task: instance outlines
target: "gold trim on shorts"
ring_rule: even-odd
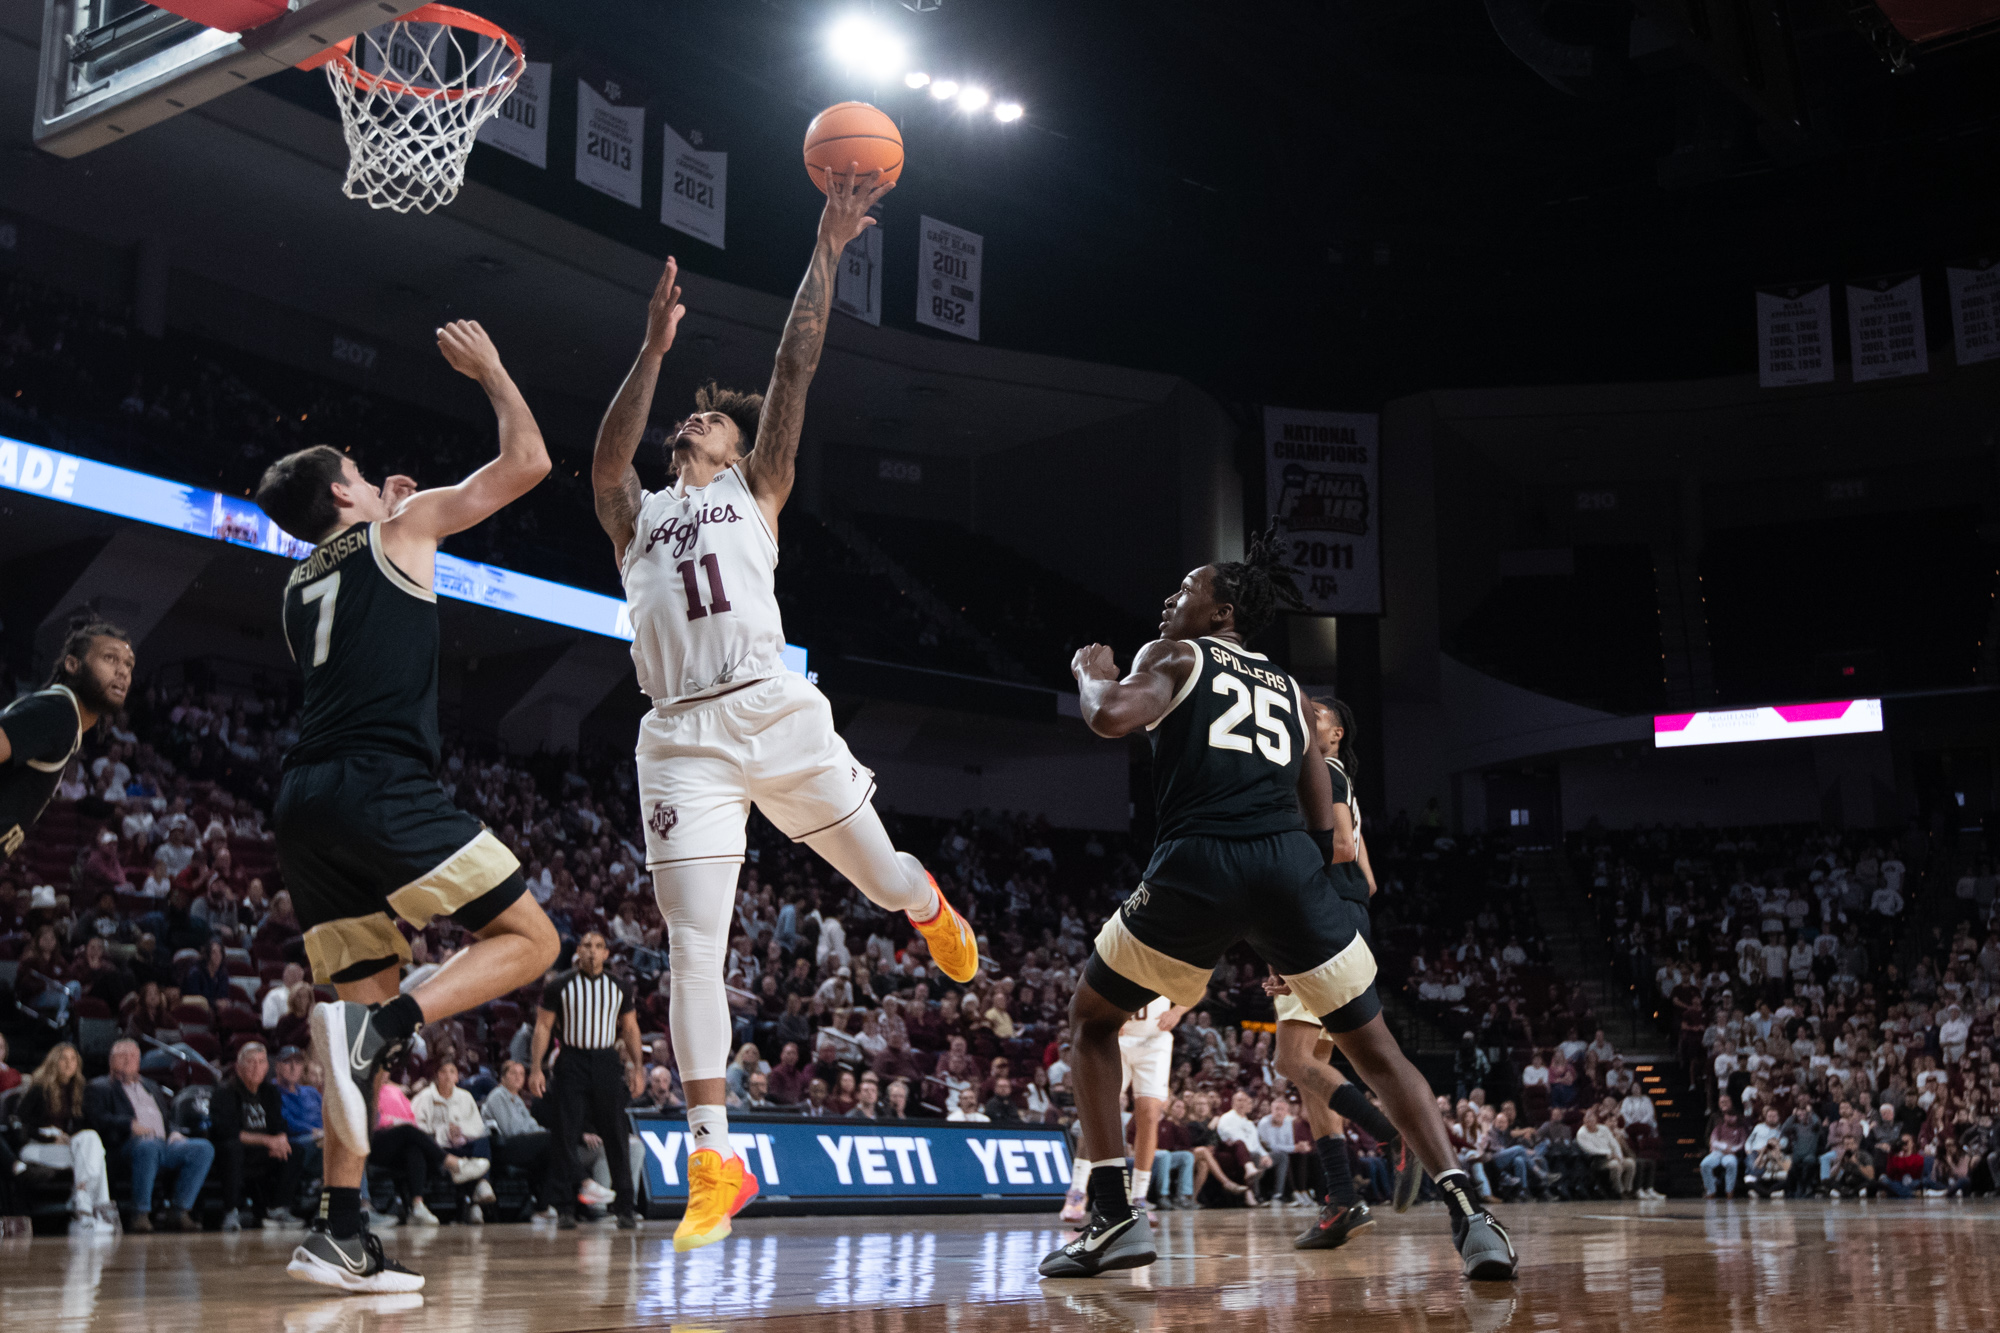
[[[386,914],[375,912],[366,916],[337,919],[314,926],[304,934],[304,944],[316,982],[331,985],[335,975],[363,962],[394,957],[402,964],[410,963],[412,955],[401,933]]]
[[[422,930],[434,917],[451,915],[484,895],[520,868],[518,858],[490,830],[482,828],[479,834],[430,872],[388,895],[388,906],[411,925]]]
[[[1357,933],[1347,946],[1325,963],[1307,973],[1283,977],[1301,1002],[1317,1016],[1329,1015],[1362,995],[1375,980],[1377,969],[1376,962],[1365,940]]]
[[[1201,1003],[1205,996],[1212,970],[1175,959],[1138,939],[1124,924],[1122,907],[1106,921],[1094,943],[1095,950],[1112,971],[1131,982],[1168,997],[1174,1004],[1191,1008]]]

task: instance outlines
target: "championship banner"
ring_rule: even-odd
[[[728,153],[699,150],[670,127],[665,125],[661,209],[661,223],[724,249]]]
[[[2000,265],[1991,260],[1983,260],[1973,267],[1946,267],[1952,302],[1954,334],[1958,365],[1965,365],[2000,357]]]
[[[1057,1127],[936,1121],[860,1121],[844,1118],[760,1120],[734,1115],[730,1137],[735,1150],[759,1177],[761,1199],[957,1199],[1005,1197],[1060,1200],[1069,1187],[1071,1150],[1064,1132]],[[627,1113],[645,1150],[644,1172],[650,1199],[685,1198],[688,1139],[685,1119],[638,1111]]]
[[[878,224],[863,230],[843,251],[836,270],[833,308],[870,324],[880,326],[881,317],[882,226]]]
[[[1835,372],[1830,339],[1832,324],[1830,284],[1762,290],[1756,293],[1759,348],[1759,378],[1761,387],[1784,387],[1833,381]]]
[[[1382,610],[1379,548],[1378,415],[1265,407],[1267,512],[1276,519],[1285,565],[1292,570],[1310,611],[1324,614],[1379,614]]]
[[[524,74],[514,91],[501,105],[497,113],[483,124],[477,134],[477,141],[539,168],[546,168],[548,132],[548,101],[552,88],[550,62],[526,61]]]
[[[1877,279],[1861,284],[1848,284],[1846,290],[1849,318],[1853,379],[1859,382],[1927,373],[1928,365],[1920,274],[1911,274]]]
[[[919,262],[919,282],[916,317],[918,323],[975,340],[979,339],[979,310],[983,240],[981,236],[923,215]]]
[[[637,208],[641,203],[642,161],[645,109],[641,92],[618,79],[577,79],[576,179],[583,184]]]

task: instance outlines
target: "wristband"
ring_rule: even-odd
[[[1331,864],[1333,856],[1334,830],[1329,828],[1324,830],[1307,830],[1308,835],[1312,840],[1321,853],[1324,862]]]

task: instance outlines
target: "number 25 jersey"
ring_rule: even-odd
[[[1303,695],[1296,682],[1262,656],[1227,641],[1202,637],[1191,642],[1198,653],[1197,664],[1162,718],[1150,725],[1158,843],[1194,836],[1247,839],[1306,828],[1296,793],[1307,749]]]
[[[621,566],[633,636],[632,654],[641,688],[657,703],[700,696],[781,674],[784,633],[774,584],[779,548],[738,465],[719,473],[706,488],[685,490],[678,485],[643,495],[633,538]]]

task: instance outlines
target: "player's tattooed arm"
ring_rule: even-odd
[[[773,374],[765,395],[755,446],[743,465],[752,489],[772,526],[793,488],[806,392],[819,364],[828,325],[839,257],[848,244],[875,221],[868,212],[895,184],[881,181],[879,171],[858,175],[852,163],[848,172],[829,177],[828,194],[811,260],[780,338]]]
[[[685,308],[680,299],[677,261],[670,257],[649,301],[646,338],[640,353],[603,418],[593,447],[592,478],[596,514],[614,546],[614,557],[621,566],[635,530],[642,490],[632,461],[648,420],[662,359],[672,345]]]
[[[1078,682],[1081,717],[1094,733],[1107,738],[1123,737],[1154,723],[1170,711],[1177,693],[1199,667],[1197,649],[1185,642],[1163,639],[1147,643],[1136,656],[1130,672],[1120,679],[1110,648],[1094,643],[1076,652],[1071,669]]]

